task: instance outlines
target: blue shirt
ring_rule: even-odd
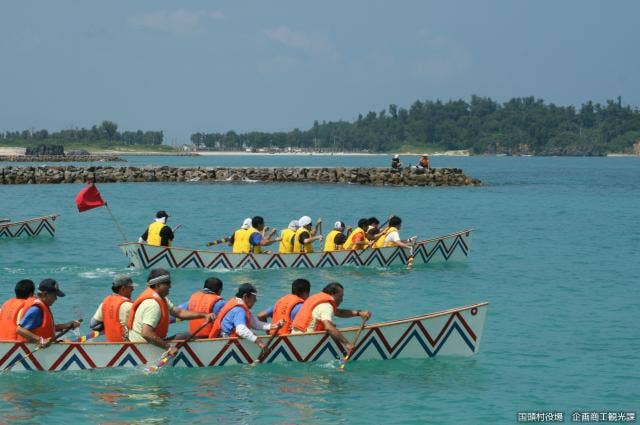
[[[221,326],[221,330],[222,334],[227,335],[231,334],[235,327],[239,325],[243,325],[247,326],[247,319],[245,310],[240,305],[231,309],[225,316],[222,321]]]
[[[254,232],[250,237],[249,241],[251,246],[259,246],[263,238],[260,232]]]
[[[28,330],[32,330],[37,328],[42,325],[43,320],[43,316],[42,311],[39,307],[35,306],[31,306],[23,316],[20,321],[19,326],[23,328]]]

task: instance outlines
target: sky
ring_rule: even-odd
[[[121,130],[164,130],[166,144],[186,144],[193,132],[286,131],[311,128],[313,121],[355,120],[359,114],[386,109],[391,103],[408,109],[415,100],[469,99],[473,94],[503,102],[515,97],[534,96],[559,105],[579,105],[589,100],[601,103],[621,96],[624,104],[640,107],[640,32],[637,25],[640,2],[629,0],[605,1],[578,0],[430,1],[236,1],[39,1],[1,2],[0,8],[0,131],[46,128],[50,131],[96,125],[107,119],[116,122]]]

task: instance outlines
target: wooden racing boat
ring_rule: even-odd
[[[479,351],[488,302],[476,304],[389,322],[367,325],[361,334],[348,361],[407,359],[422,359],[445,355],[470,356]],[[123,367],[142,367],[161,358],[163,350],[148,343],[66,342],[55,344],[30,354],[36,349],[36,345],[17,342],[0,342],[0,370],[11,367],[11,371],[26,370],[55,371]],[[191,341],[184,345],[166,365],[176,367],[200,367],[221,366],[253,363],[260,354],[260,348],[253,342],[236,338],[220,338]],[[276,337],[271,344],[269,353],[261,363],[308,362],[332,362],[342,358],[346,352],[345,348],[323,331],[308,334],[290,335]],[[358,327],[340,329],[346,339],[350,341],[355,337]],[[260,336],[266,342],[270,337]]]
[[[414,265],[463,260],[469,255],[471,228],[451,234],[417,242],[413,250],[397,247],[387,247],[375,249],[345,250],[329,252],[297,253],[286,254],[276,253],[247,254],[218,251],[155,246],[129,241],[118,246],[129,259],[132,267],[148,269],[156,267],[171,268],[241,269],[302,268],[321,268],[343,266],[374,267],[387,267],[397,265],[406,265],[410,257]]]
[[[52,214],[44,216],[25,220],[12,222],[4,220],[0,222],[0,238],[7,238],[30,237],[37,236],[41,234],[51,236],[55,236],[55,221],[59,216],[59,214]]]

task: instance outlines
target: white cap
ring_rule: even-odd
[[[343,228],[344,226],[344,224],[340,221],[338,221],[334,223],[334,229],[339,230]]]
[[[289,229],[293,230],[297,230],[299,227],[298,220],[291,220],[288,226]]]
[[[243,229],[249,229],[252,225],[252,219],[250,218],[246,218],[243,222],[242,226],[240,227]]]
[[[393,158],[395,159],[399,159],[399,155],[396,154],[396,156],[395,154]]]
[[[302,216],[298,221],[299,227],[303,227],[311,224],[312,220],[311,219],[309,216]]]

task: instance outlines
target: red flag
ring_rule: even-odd
[[[93,182],[89,182],[88,186],[80,191],[76,197],[75,202],[78,208],[79,212],[83,212],[94,208],[106,205],[106,203],[102,198],[97,188]]]

